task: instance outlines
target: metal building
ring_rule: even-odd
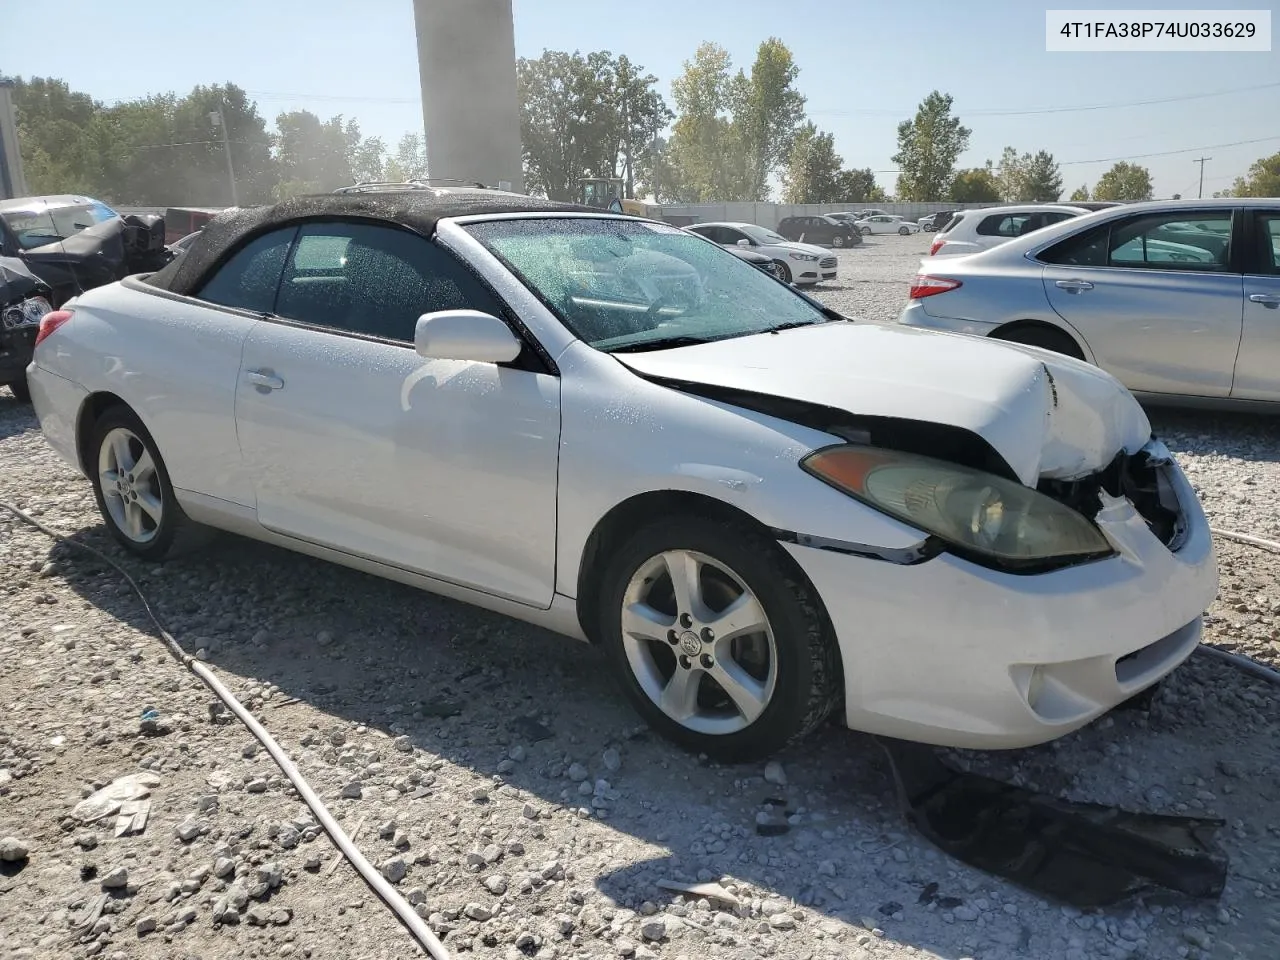
[[[491,186],[502,185],[523,193],[519,112],[517,95],[512,0],[414,0],[414,8],[426,143],[428,171],[432,178],[448,177],[477,180]]]

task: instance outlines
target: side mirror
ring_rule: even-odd
[[[521,342],[511,331],[505,322],[490,314],[473,310],[460,309],[439,311],[422,315],[416,322],[414,344],[416,353],[423,358],[457,360],[491,363],[504,363],[514,361],[521,352]]]
[[[739,240],[738,240],[736,245],[740,247],[750,247],[754,245],[750,239],[744,238]]]

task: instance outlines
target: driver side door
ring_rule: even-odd
[[[538,607],[550,605],[554,585],[557,465],[560,423],[560,382],[529,347],[511,364],[423,359],[413,349],[414,330],[420,314],[463,307],[509,319],[497,298],[446,249],[406,230],[363,222],[330,222],[301,225],[285,264],[273,315],[256,324],[245,343],[236,394],[235,415],[243,462],[253,478],[259,523],[278,533]]]

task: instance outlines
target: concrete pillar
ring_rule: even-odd
[[[523,192],[520,130],[516,80],[512,0],[414,0],[414,7],[429,176],[477,180],[495,188],[502,181],[510,182],[512,190]]]

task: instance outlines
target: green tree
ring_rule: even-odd
[[[406,133],[398,142],[395,154],[386,160],[383,176],[390,181],[401,182],[416,178],[424,178],[428,176],[428,170],[424,137],[416,133]]]
[[[789,203],[823,203],[844,199],[840,193],[843,185],[841,181],[842,158],[835,153],[833,135],[820,132],[812,122],[805,124],[794,138],[783,177],[784,184],[783,199]]]
[[[617,177],[621,168],[625,179],[634,180],[637,159],[643,145],[649,143],[670,117],[665,105],[654,88],[658,80],[624,57],[616,59],[606,50],[582,56],[579,52],[546,51],[536,60],[522,58],[517,65],[523,151],[527,186],[556,200],[576,200],[582,177]]]
[[[1000,160],[995,169],[995,178],[1000,200],[1010,203],[1019,201],[1023,192],[1026,175],[1027,157],[1019,155],[1015,148],[1007,145],[1002,152]]]
[[[65,82],[52,78],[33,77],[29,80],[11,76],[13,98],[25,177],[29,189],[38,194],[60,192],[101,194],[105,176],[105,163],[115,151],[110,147],[108,157],[98,156],[96,138],[88,132],[102,106],[86,94],[72,91]]]
[[[322,122],[315,114],[303,109],[279,114],[276,120],[277,132],[273,139],[280,180],[275,193],[279,197],[303,193],[326,192],[351,183],[353,179],[350,159],[351,145],[341,115]]]
[[[749,76],[740,71],[734,79],[731,90],[732,121],[737,133],[736,140],[746,152],[746,191],[752,199],[766,199],[769,176],[787,162],[792,145],[804,119],[805,98],[794,88],[799,71],[791,52],[781,40],[772,37],[760,44]]]
[[[1001,199],[998,182],[993,170],[992,164],[989,160],[984,167],[966,169],[957,172],[951,183],[949,194],[952,201],[972,203],[995,202]]]
[[[353,119],[348,121],[346,126],[347,160],[353,180],[357,182],[377,181],[383,179],[387,153],[384,141],[378,137],[365,138],[361,136],[358,123]]]
[[[1094,199],[1113,201],[1134,201],[1151,200],[1153,193],[1153,188],[1149,171],[1143,166],[1122,161],[1117,163],[1100,177],[1093,191]]]
[[[1280,152],[1270,156],[1261,158],[1251,165],[1247,176],[1237,178],[1229,191],[1225,191],[1223,195],[1239,197],[1280,197]]]
[[[678,181],[677,193],[689,201],[754,199],[744,183],[744,145],[732,120],[731,110],[734,104],[730,57],[726,49],[705,41],[698,47],[692,60],[685,61],[683,72],[671,85],[677,113],[669,148],[670,163]]]
[[[1063,182],[1059,167],[1052,154],[1044,150],[1040,150],[1033,156],[1028,154],[1024,156],[1022,191],[1019,196],[1020,200],[1032,202],[1055,202],[1060,198],[1063,188]]]
[[[658,79],[622,54],[613,64],[612,81],[612,99],[614,103],[617,126],[614,136],[615,176],[619,175],[624,179],[624,192],[627,197],[634,197],[638,169],[641,165],[643,155],[654,152],[656,138],[674,116],[657,89]],[[620,174],[617,168],[619,162],[621,166]]]
[[[1088,201],[1091,199],[1089,190],[1087,185],[1082,185],[1072,192],[1068,202],[1079,201]]]
[[[897,193],[900,199],[910,201],[932,201],[942,199],[947,193],[953,179],[956,160],[967,147],[971,131],[952,115],[952,97],[935,90],[921,102],[913,119],[904,121],[898,125],[898,151],[893,158],[899,169]]]
[[[839,173],[834,202],[875,203],[888,201],[884,191],[876,182],[875,173],[869,168],[853,168],[844,170]]]

